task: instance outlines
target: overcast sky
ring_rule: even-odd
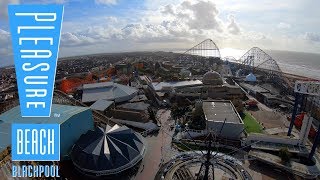
[[[217,44],[220,49],[229,48],[247,50],[254,46],[258,46],[262,49],[284,50],[320,53],[320,15],[319,11],[320,1],[315,0],[208,0],[137,0],[0,0],[0,66],[9,64],[13,62],[7,13],[7,4],[58,3],[64,4],[64,21],[62,27],[60,50],[60,57],[96,53],[129,51],[156,50],[175,51],[179,49],[188,49],[205,39],[210,38]]]

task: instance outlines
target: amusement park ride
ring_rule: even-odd
[[[241,62],[241,66],[239,67],[242,71],[242,73],[248,74],[253,72],[261,74],[265,77],[265,81],[267,81],[271,83],[280,88],[282,93],[285,94],[291,94],[292,90],[291,88],[293,85],[284,75],[276,61],[269,55],[258,47],[253,47],[244,54],[239,60]]]
[[[284,74],[275,60],[270,56],[258,47],[254,47],[248,51],[238,60],[230,56],[222,59],[226,62],[230,62],[234,66],[233,70],[241,69],[244,74],[255,72],[255,73],[263,76],[265,81],[271,83],[280,88],[284,95],[295,95],[295,102],[292,115],[292,117],[287,119],[290,120],[290,125],[287,136],[291,136],[293,125],[302,130],[305,138],[309,135],[309,137],[314,138],[314,142],[308,158],[311,160],[319,143],[320,137],[320,124],[317,131],[312,125],[310,129],[303,126],[313,122],[304,117],[313,117],[312,111],[316,104],[319,105],[320,103],[319,99],[320,95],[320,82],[316,81],[304,81],[290,82],[288,78]],[[197,160],[201,162],[200,165],[199,172],[195,174],[196,179],[214,179],[214,172],[219,160],[212,152],[212,147],[217,143],[214,138],[218,133],[215,134],[209,133],[205,141],[206,146],[205,150],[207,153],[202,153]],[[209,39],[202,42],[185,52],[184,55],[191,55],[209,57],[220,57],[220,53],[217,46],[212,40]],[[256,102],[251,102],[247,101],[247,106],[255,106]],[[250,175],[246,176],[245,172],[242,176],[243,179],[251,179]],[[308,102],[309,109],[305,107]],[[206,51],[216,51],[209,53]],[[308,121],[308,123],[303,123],[303,121]],[[239,150],[248,146],[237,149]],[[197,159],[194,156],[193,159]]]
[[[193,47],[184,52],[183,54],[193,55],[197,56],[208,57],[221,57],[219,48],[217,46],[211,39],[206,39]]]
[[[318,81],[297,81],[295,84],[294,90],[295,94],[295,102],[292,115],[290,124],[287,135],[290,136],[293,128],[293,125],[300,125],[300,121],[302,121],[304,116],[307,113],[303,112],[305,104],[303,100],[304,99],[311,99],[311,97],[313,102],[312,106],[314,106],[314,103],[319,100],[320,94],[320,82]],[[313,127],[310,129],[309,136],[311,135],[315,138],[314,141],[311,151],[309,155],[309,160],[311,160],[319,143],[320,137],[320,123],[317,132]],[[298,115],[297,114],[298,112],[302,112]],[[309,108],[312,110],[313,108],[314,107]],[[311,114],[309,111],[309,115],[311,116]]]
[[[77,89],[79,87],[84,84],[88,84],[97,82],[101,82],[110,81],[112,76],[116,75],[116,70],[114,67],[110,67],[105,71],[98,73],[93,73],[89,72],[86,77],[82,78],[80,77],[66,78],[61,81],[60,90],[66,93],[74,93]],[[108,77],[102,80],[101,80],[103,77]]]
[[[313,106],[315,104],[315,100],[319,100],[320,94],[320,82],[312,81],[298,81],[294,84],[288,80],[274,59],[258,47],[253,47],[248,51],[238,60],[230,56],[223,58],[224,61],[233,62],[230,64],[236,68],[234,69],[241,69],[244,74],[255,73],[263,76],[265,81],[280,87],[281,91],[287,94],[295,94],[295,102],[291,118],[287,118],[290,120],[290,126],[287,135],[290,136],[294,125],[301,129],[305,116],[309,116],[313,115],[305,109],[306,101],[311,101]],[[196,156],[190,156],[187,154],[183,154],[188,158],[184,161],[190,161],[192,165],[196,160],[199,164],[199,172],[194,176],[198,179],[214,179],[214,172],[218,165],[222,166],[228,163],[226,160],[221,160],[224,155],[218,154],[220,152],[212,152],[213,147],[217,148],[219,143],[216,137],[220,137],[221,129],[220,132],[210,132],[204,141],[206,153],[192,150]],[[70,93],[75,92],[77,88],[84,84],[98,82],[104,77],[108,77],[105,81],[110,81],[112,76],[117,74],[116,68],[110,68],[102,73],[89,73],[85,78],[69,78],[62,80],[60,88],[63,92]],[[179,60],[196,58],[191,56],[198,56],[214,58],[221,58],[219,49],[211,39],[206,39],[192,48],[183,53]],[[309,154],[309,159],[312,159],[320,139],[320,131],[313,127],[312,126],[307,134],[311,137],[315,139],[311,150]],[[163,168],[165,172],[161,172],[161,177],[167,175],[170,170],[176,168],[169,168],[170,164],[175,164],[180,161],[184,157],[180,157],[175,159],[177,161],[172,160],[172,163],[167,163],[167,167]],[[241,179],[251,179],[250,175],[246,174],[245,170],[233,168],[235,172],[239,172]],[[248,101],[247,106],[256,106],[258,102]],[[248,145],[234,151],[235,152],[251,145]],[[192,142],[197,145],[196,141]],[[171,134],[169,133],[164,131],[164,133]],[[320,124],[318,128],[320,129]]]
[[[74,77],[64,78],[61,82],[60,86],[60,90],[68,94],[76,92],[83,84],[106,82],[112,81],[117,74],[119,75],[116,67],[112,66],[108,68],[109,69],[99,71],[87,72],[85,76]],[[119,79],[122,84],[128,84],[129,81],[128,74],[120,74],[122,75],[118,76]],[[137,69],[142,69],[144,65],[143,63],[135,63],[134,66]]]

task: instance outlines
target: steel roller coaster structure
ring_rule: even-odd
[[[269,55],[258,47],[254,47],[249,50],[239,59],[229,56],[221,58],[219,49],[213,41],[209,39],[207,39],[187,51],[182,55],[192,55],[187,58],[193,60],[199,59],[199,56],[209,57],[215,57],[221,59],[226,64],[230,65],[230,68],[234,70],[241,70],[244,76],[250,73],[253,73],[262,77],[261,81],[271,83],[289,94],[293,93],[298,94],[307,94],[319,97],[320,85],[318,81],[316,82],[307,81],[294,84],[289,81],[280,68],[277,62]],[[187,152],[192,151],[193,153],[186,154],[182,153],[181,155],[177,156],[167,163],[163,165],[163,169],[158,172],[158,179],[166,179],[166,177],[175,177],[172,179],[181,179],[180,176],[190,178],[190,173],[188,174],[185,167],[198,167],[199,169],[193,178],[201,180],[215,179],[215,171],[225,165],[232,166],[229,159],[223,159],[223,157],[239,152],[253,144],[251,144],[236,149],[229,153],[219,153],[219,142],[216,137],[220,137],[224,125],[223,124],[219,132],[210,132],[204,140],[205,147],[204,152],[201,150],[196,151],[189,147],[188,143],[184,143],[183,141],[177,141],[182,145],[188,149]],[[238,164],[233,168],[235,172],[239,171],[241,176],[235,176],[236,179],[253,179],[247,171]],[[295,108],[288,133],[290,136],[298,105],[298,101],[296,101]],[[312,149],[309,155],[309,159],[311,160],[318,144],[316,143],[312,145]],[[315,142],[320,142],[320,130],[316,136]],[[201,147],[194,139],[189,140],[197,147]],[[215,52],[219,52],[219,56],[213,56]],[[212,147],[216,147],[216,152],[212,152]],[[226,145],[221,144],[221,148],[226,147]],[[253,143],[254,144],[260,142],[260,140]],[[241,167],[238,171],[236,167]],[[180,168],[179,163],[183,164]],[[210,53],[212,56],[206,56]],[[229,170],[224,172],[233,172]],[[198,56],[197,59],[193,56]],[[203,42],[207,44],[202,45]],[[213,48],[206,48],[209,46]],[[206,51],[213,51],[209,53]],[[244,159],[248,158],[246,155]],[[190,133],[186,130],[187,133]]]
[[[205,57],[216,57],[220,58],[221,56],[220,51],[217,45],[210,39],[206,39],[193,47],[184,52],[183,54],[193,55]]]
[[[234,72],[236,70],[241,71],[240,75],[244,76],[250,73],[257,74],[263,76],[263,81],[271,83],[280,88],[282,93],[289,94],[293,94],[293,84],[286,77],[279,66],[276,60],[275,60],[268,54],[264,51],[258,47],[254,47],[249,50],[239,59],[237,59],[231,56],[228,56],[221,58],[220,50],[214,41],[210,39],[206,39],[193,47],[184,52],[180,58],[187,57],[189,59],[195,56],[198,57],[210,57],[219,58],[226,63],[230,62],[232,66],[231,68]]]
[[[257,47],[253,47],[244,54],[239,60],[241,63],[241,69],[247,74],[251,72],[252,73],[263,75],[264,79],[264,81],[271,83],[272,83],[280,88],[281,88],[282,92],[289,92],[293,91],[293,85],[289,81],[284,75],[277,62],[268,54],[264,51]]]

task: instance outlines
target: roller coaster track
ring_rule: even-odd
[[[241,62],[241,66],[244,70],[251,71],[258,71],[263,72],[266,76],[268,78],[272,80],[276,83],[282,86],[287,89],[293,86],[290,82],[284,75],[284,74],[276,61],[268,54],[264,51],[257,47],[253,47],[244,54],[239,60]]]
[[[207,39],[199,43],[193,47],[189,49],[182,54],[187,55],[194,55],[206,57],[216,57],[220,58],[221,57],[219,48],[217,46],[211,39]]]

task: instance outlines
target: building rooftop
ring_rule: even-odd
[[[108,125],[105,129],[98,127],[93,131],[89,131],[81,136],[74,146],[71,153],[71,158],[74,165],[84,173],[93,174],[105,174],[103,175],[115,174],[130,168],[137,164],[140,160],[144,157],[146,149],[144,140],[142,136],[131,129],[125,126],[120,126],[116,125],[112,127]]]
[[[0,121],[0,152],[1,152],[8,147],[11,143],[11,123],[5,123],[2,121]]]
[[[159,82],[153,82],[152,84],[153,88],[155,91],[159,91],[163,90],[167,88],[175,88],[191,86],[202,85],[202,82],[199,80],[192,80],[188,81],[177,81],[167,82],[163,82],[157,83]]]
[[[36,117],[21,117],[20,108],[20,106],[17,106],[6,112],[0,115],[0,152],[2,152],[5,148],[11,144],[11,124],[14,123],[26,123],[41,124],[54,123],[61,124],[66,121],[73,116],[79,113],[90,109],[86,107],[71,106],[54,104],[53,103],[51,113],[51,117],[40,117],[42,118]],[[53,117],[53,114],[58,114],[61,116],[57,117]]]
[[[207,121],[219,121],[223,122],[226,118],[226,123],[243,123],[240,117],[235,109],[233,105],[230,101],[204,101],[202,107],[203,105],[203,110]]]
[[[121,102],[127,100],[129,100],[135,96],[138,91],[137,89],[129,86],[122,85],[117,83],[109,82],[105,82],[103,83],[85,84],[83,85],[83,89],[82,102],[94,102],[100,99],[109,100],[114,100],[117,102]]]
[[[17,106],[6,112],[0,115],[0,121],[2,121],[6,123],[54,123],[61,124],[67,120],[74,115],[87,110],[90,108],[86,107],[73,106],[56,104],[52,104],[51,113],[51,117],[40,117],[42,118],[36,117],[21,117],[20,106]],[[59,117],[57,117],[51,118],[55,115],[53,114],[59,114]]]
[[[138,95],[131,99],[130,102],[136,102],[147,101],[148,99],[143,93],[142,95]]]
[[[147,111],[150,106],[151,105],[143,102],[138,102],[136,103],[127,103],[117,106],[117,107],[130,110]]]
[[[92,109],[95,110],[103,111],[107,109],[109,107],[115,102],[111,101],[101,99],[97,101],[89,107]]]

